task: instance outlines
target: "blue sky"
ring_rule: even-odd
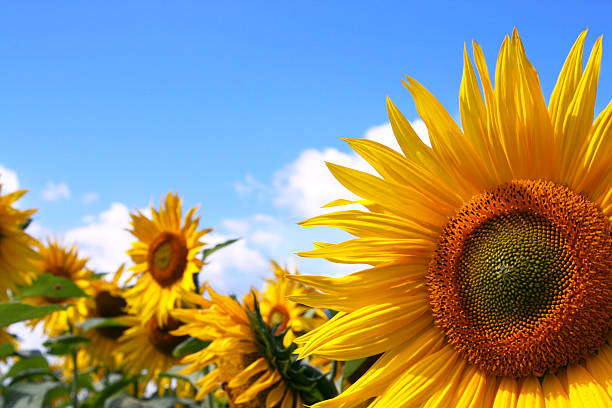
[[[30,190],[20,206],[38,208],[34,233],[54,233],[80,244],[98,268],[107,269],[124,259],[123,248],[131,239],[123,230],[128,211],[155,203],[169,190],[178,191],[189,205],[201,204],[202,225],[216,228],[211,242],[242,235],[245,239],[234,249],[213,259],[210,279],[224,291],[242,291],[266,272],[266,258],[290,259],[293,252],[310,248],[313,240],[334,241],[344,236],[329,230],[307,230],[294,225],[329,199],[349,195],[321,174],[323,158],[359,165],[340,137],[389,138],[384,98],[388,94],[411,121],[417,119],[415,107],[400,81],[406,73],[420,81],[457,117],[463,43],[476,39],[483,48],[491,70],[504,35],[516,25],[532,62],[538,70],[544,94],[548,99],[566,55],[581,30],[589,27],[588,50],[598,35],[610,35],[611,3],[545,2],[462,2],[431,3],[421,2],[309,2],[299,6],[290,2],[235,2],[86,1],[80,2],[15,2],[4,5],[0,18],[0,134],[3,142],[0,157],[4,180],[17,177],[19,186]],[[602,109],[612,96],[612,59],[605,36],[597,111]],[[299,267],[306,272],[334,274],[352,270],[310,260],[299,260]]]

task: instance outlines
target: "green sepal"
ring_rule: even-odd
[[[246,313],[250,321],[256,339],[269,363],[275,367],[292,389],[299,392],[301,397],[305,404],[310,405],[337,396],[338,392],[333,382],[316,368],[310,365],[304,360],[298,360],[294,354],[297,344],[291,343],[288,347],[284,347],[283,340],[287,331],[276,334],[279,324],[269,327],[263,319],[256,296],[253,292],[253,310],[246,309]]]
[[[204,341],[193,337],[189,337],[189,338],[179,344],[173,349],[172,354],[175,357],[181,357],[188,354],[192,354],[201,350],[207,347],[212,342],[208,341]]]

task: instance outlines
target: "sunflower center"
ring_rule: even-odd
[[[120,316],[125,314],[123,311],[126,305],[125,300],[120,296],[113,295],[108,291],[99,291],[94,298],[96,309],[99,316],[105,318],[111,318]],[[118,339],[128,327],[122,326],[103,326],[95,329],[102,336],[109,339],[114,340]]]
[[[270,311],[268,320],[269,320],[268,324],[272,327],[277,324],[279,325],[277,330],[275,334],[279,334],[286,329],[290,317],[287,310],[284,306],[280,305],[275,305]]]
[[[189,336],[174,336],[168,332],[178,329],[182,324],[170,316],[169,315],[168,320],[165,326],[161,327],[159,325],[156,317],[152,317],[147,324],[147,332],[150,343],[160,352],[168,356],[172,356],[172,352],[177,345],[186,340]]]
[[[163,287],[170,286],[182,277],[186,267],[187,263],[188,250],[184,240],[180,235],[170,232],[162,232],[150,246],[148,257],[148,267],[151,274],[156,281]]]
[[[612,326],[612,230],[610,222],[594,203],[564,187],[551,182],[522,180],[510,182],[473,197],[445,226],[427,276],[431,308],[437,325],[442,328],[447,338],[463,356],[489,374],[518,377],[537,375],[577,362],[595,352],[607,338]]]

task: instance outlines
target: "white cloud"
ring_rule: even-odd
[[[130,220],[128,207],[122,203],[113,202],[108,209],[95,216],[88,216],[83,219],[85,225],[67,231],[64,235],[65,240],[68,244],[73,242],[77,244],[82,254],[90,258],[89,266],[98,272],[113,272],[123,263],[129,264],[129,258],[125,252],[130,248],[133,237],[127,230]]]
[[[1,191],[3,195],[4,194],[11,193],[19,189],[19,180],[16,172],[12,170],[6,168],[0,165],[0,183],[2,187]]]
[[[27,233],[40,241],[46,241],[47,237],[53,237],[53,232],[38,221],[34,220],[30,224],[27,228]]]
[[[243,237],[238,241],[212,254],[207,260],[208,264],[203,267],[201,274],[201,280],[208,280],[209,284],[217,291],[224,293],[245,293],[248,289],[267,268],[268,262],[265,256],[257,249],[252,247],[249,237]],[[205,236],[206,242],[212,246],[225,241],[236,237],[232,235],[227,235],[215,233],[211,233]]]
[[[360,157],[355,153],[345,153],[333,148],[328,148],[324,150],[309,149],[302,152],[296,160],[276,172],[274,178],[274,204],[279,207],[289,209],[294,215],[302,217],[309,217],[326,212],[321,206],[338,198],[353,199],[359,199],[342,186],[331,174],[325,163],[330,162],[366,172],[374,173],[373,169]],[[365,138],[376,141],[396,150],[401,151],[389,123],[369,128],[364,134]],[[413,127],[419,136],[429,145],[429,140],[426,125],[419,119],[412,122]]]
[[[84,204],[88,204],[98,200],[99,199],[99,195],[96,193],[87,193],[81,196],[81,202]]]
[[[344,189],[340,183],[333,177],[325,163],[330,162],[361,170],[368,170],[369,166],[355,154],[341,152],[333,148],[328,148],[322,151],[314,149],[309,149],[302,152],[295,161],[287,165],[275,173],[273,184],[275,188],[275,193],[274,203],[277,207],[289,209],[293,215],[304,217],[309,217],[322,212],[321,206],[337,198],[357,199],[357,197]]]
[[[47,339],[47,337],[43,331],[43,325],[41,322],[33,328],[29,327],[23,322],[19,322],[10,326],[9,333],[16,335],[19,341],[19,350],[38,350],[42,352],[47,351],[43,344]]]
[[[251,286],[262,286],[261,278],[269,275],[269,260],[274,259],[282,263],[288,262],[296,257],[291,253],[296,250],[295,243],[290,237],[296,229],[294,223],[282,221],[267,214],[254,214],[247,217],[221,220],[219,227],[203,238],[209,247],[233,238],[241,238],[238,242],[221,249],[210,256],[202,271],[201,280],[208,280],[213,288],[224,293],[246,293]]]
[[[424,122],[420,119],[417,119],[414,121],[410,123],[417,134],[425,144],[431,147],[431,143],[429,137],[428,130]]]
[[[71,197],[71,193],[67,183],[63,182],[57,183],[50,181],[45,186],[41,194],[43,199],[47,201],[57,201],[63,199],[68,199]]]

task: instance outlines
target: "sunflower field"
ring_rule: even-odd
[[[35,210],[23,209],[16,203],[27,191],[0,194],[0,310],[1,408],[112,407],[299,408],[612,407],[612,103],[595,117],[595,102],[602,52],[601,38],[597,40],[583,69],[584,31],[573,45],[548,103],[543,98],[539,80],[516,30],[502,42],[494,73],[490,75],[481,47],[474,42],[472,59],[466,49],[460,92],[460,127],[431,93],[410,76],[404,82],[430,135],[431,147],[423,143],[401,111],[387,98],[389,119],[402,153],[369,139],[346,139],[349,146],[375,169],[379,176],[334,164],[327,164],[334,177],[360,200],[336,199],[327,208],[359,205],[361,209],[340,209],[302,221],[300,226],[340,228],[354,237],[339,243],[315,242],[314,249],[297,255],[347,264],[366,264],[370,266],[343,277],[305,275],[272,261],[260,289],[224,296],[206,281],[211,254],[233,245],[239,237],[213,246],[206,243],[209,229],[201,225],[197,208],[184,208],[179,194],[169,193],[149,212],[131,212],[132,247],[125,249],[132,263],[109,273],[92,270],[76,246],[66,245],[60,236],[38,241],[27,231]],[[24,349],[9,328],[16,322],[44,327],[46,351]]]

